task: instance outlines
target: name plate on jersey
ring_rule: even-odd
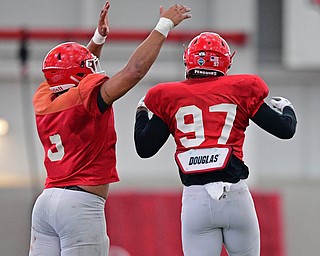
[[[230,147],[219,147],[215,148],[191,149],[182,153],[177,152],[175,157],[178,164],[180,168],[183,172],[187,174],[196,173],[207,172],[219,170],[225,168],[229,160],[232,151]]]

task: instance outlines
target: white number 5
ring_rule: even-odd
[[[183,146],[187,148],[198,146],[205,140],[205,134],[203,122],[202,111],[201,109],[194,105],[189,106],[181,107],[177,112],[175,116],[177,123],[177,127],[180,131],[184,133],[188,133],[192,132],[195,134],[194,138],[189,138],[186,136],[181,138],[180,141]],[[210,106],[209,109],[210,112],[225,112],[227,113],[221,134],[218,140],[218,144],[226,144],[230,134],[236,114],[237,105],[233,104],[217,104],[219,105]],[[194,121],[190,123],[185,123],[185,116],[192,115]]]
[[[62,143],[61,138],[59,134],[56,134],[49,137],[49,138],[52,144],[56,146],[57,152],[52,152],[52,150],[50,149],[48,150],[47,155],[48,157],[52,162],[61,160],[63,157],[65,153],[64,151],[64,147]]]

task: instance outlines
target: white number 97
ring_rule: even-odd
[[[195,147],[200,145],[205,139],[205,134],[203,122],[202,111],[201,109],[194,105],[189,106],[181,107],[177,112],[175,116],[177,124],[177,129],[184,133],[188,133],[192,132],[195,134],[194,138],[189,138],[186,136],[180,139],[181,144],[186,148]],[[226,144],[231,132],[236,114],[237,105],[233,104],[217,104],[219,105],[210,106],[209,109],[210,112],[225,112],[227,113],[226,117],[224,121],[223,128],[220,136],[218,140],[218,144]],[[192,115],[193,119],[193,122],[189,123],[184,122],[187,115]]]

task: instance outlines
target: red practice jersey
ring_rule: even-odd
[[[145,98],[145,103],[149,110],[166,122],[175,140],[177,147],[177,152],[182,152],[190,149],[205,148],[224,146],[231,147],[235,156],[242,160],[243,156],[243,147],[246,127],[249,125],[249,119],[254,116],[258,109],[263,103],[269,92],[267,85],[259,76],[253,75],[230,75],[226,76],[201,78],[194,78],[178,82],[161,83],[150,89]]]
[[[57,97],[49,90],[49,85],[45,82],[41,84],[34,95],[33,102],[36,118],[37,130],[44,149],[44,163],[47,173],[45,188],[56,187],[60,187],[74,185],[100,185],[118,181],[119,179],[116,168],[116,157],[115,153],[116,135],[114,124],[114,117],[112,105],[103,114],[99,111],[97,103],[98,90],[103,82],[108,78],[102,75],[96,74],[90,74],[81,81],[78,86],[70,89],[66,92]]]

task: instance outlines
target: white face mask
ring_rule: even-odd
[[[102,69],[100,65],[100,64],[99,60],[95,55],[93,59],[90,59],[86,60],[85,64],[87,68],[89,68],[93,73],[100,74],[104,74],[105,76],[105,71],[103,70]]]

